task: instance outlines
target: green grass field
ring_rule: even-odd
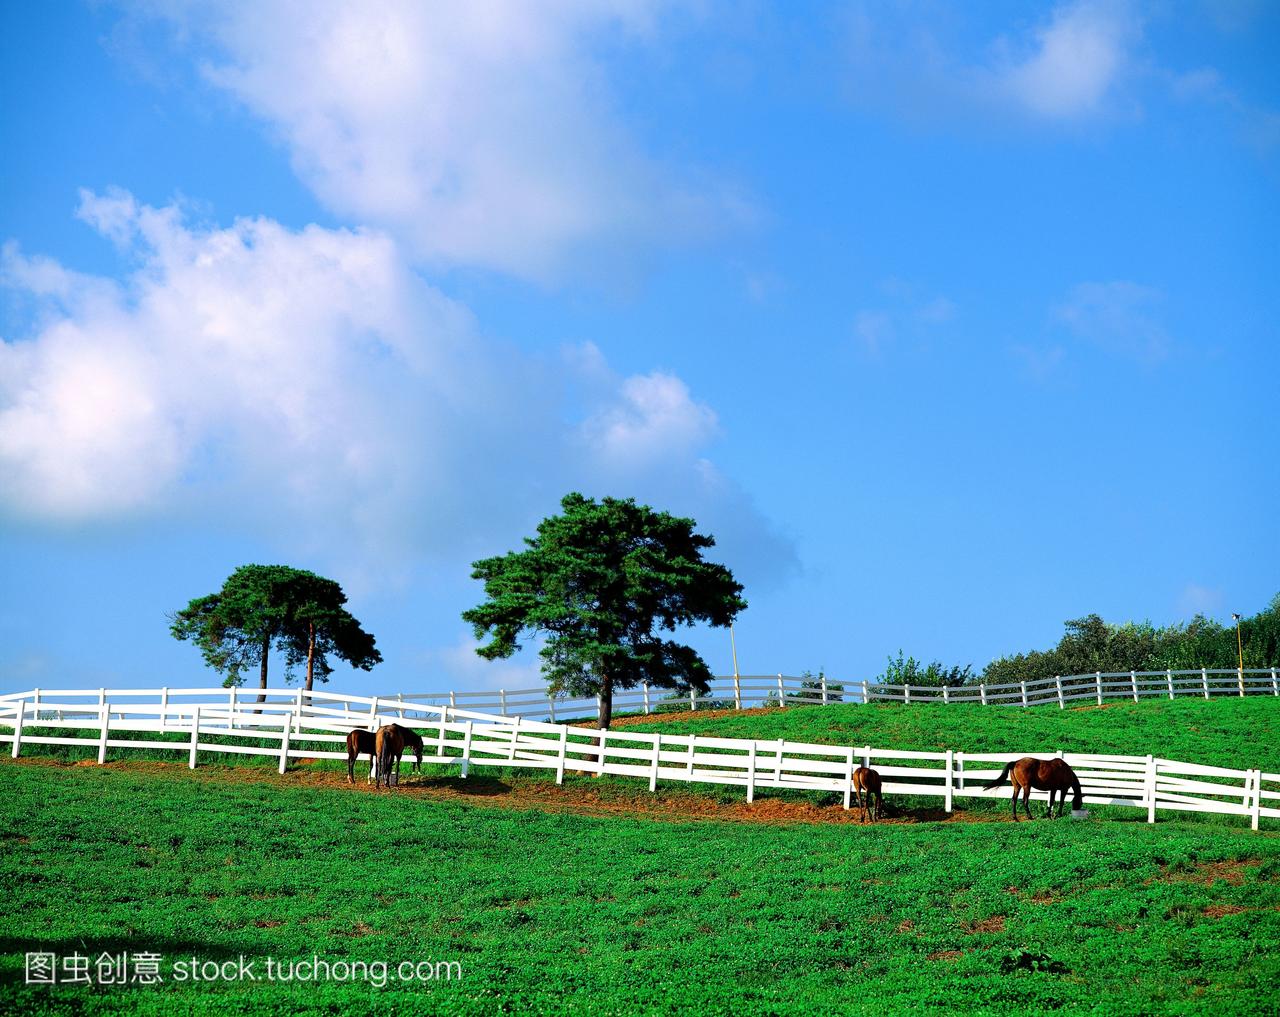
[[[502,801],[517,779],[502,774],[472,782],[473,796],[445,800],[336,784],[330,771],[300,767],[282,779],[266,767],[119,762],[102,768],[46,760],[0,764],[0,872],[6,904],[0,967],[0,1009],[7,1013],[98,1012],[178,1013],[249,1009],[258,1012],[629,1013],[649,1012],[902,1013],[933,1006],[974,1013],[1274,1013],[1280,976],[1280,833],[1253,833],[1231,817],[1165,818],[1150,827],[1137,814],[1079,822],[923,822],[868,826],[547,812]],[[1078,711],[886,706],[800,709],[654,721],[664,729],[916,748],[1111,750],[1275,769],[1277,702],[1155,702]],[[461,979],[371,987],[368,983],[176,982],[174,961],[249,958],[261,980],[267,957],[295,961],[315,954],[329,961],[458,961]],[[160,986],[56,987],[23,985],[23,953],[36,949],[66,955],[153,951],[163,956]],[[621,807],[649,798],[642,782],[578,778],[544,795],[572,799],[583,787]],[[659,799],[693,793],[663,786]]]

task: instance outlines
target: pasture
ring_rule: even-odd
[[[347,786],[342,764],[295,766],[282,779],[266,765],[213,760],[197,769],[131,757],[97,768],[61,755],[0,764],[0,873],[7,901],[0,1004],[6,1012],[183,1012],[228,1007],[295,1013],[361,1012],[382,998],[390,1008],[447,1012],[702,1012],[889,1013],[935,1005],[980,1013],[1271,1013],[1280,971],[1280,835],[1250,832],[1240,817],[1162,817],[1153,827],[1129,809],[1088,820],[1010,824],[1000,802],[973,801],[947,822],[928,809],[878,827],[790,820],[848,816],[820,795],[762,793],[754,807],[734,788],[661,787],[655,797],[639,781],[569,776],[561,789],[546,779],[498,771],[465,781],[426,774],[393,791]],[[1025,746],[1151,753],[1276,769],[1276,703],[1263,700],[1144,703],[1075,711],[840,706],[628,720],[657,729],[931,748],[960,743],[976,751]],[[22,957],[27,950],[90,954],[150,950],[167,959],[302,958],[459,961],[461,979],[411,983],[164,982],[158,986],[24,987]]]

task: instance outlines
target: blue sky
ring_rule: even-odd
[[[2,4],[0,244],[0,687],[192,684],[205,679],[196,651],[169,638],[164,616],[248,561],[293,563],[338,578],[386,657],[371,675],[335,672],[337,688],[411,690],[537,685],[535,661],[480,662],[458,614],[480,598],[467,563],[515,547],[570,489],[638,498],[695,517],[748,589],[737,637],[743,671],[872,676],[896,650],[961,664],[1056,641],[1063,621],[1094,610],[1115,621],[1257,611],[1280,589],[1277,322],[1280,318],[1280,10],[1265,3],[784,5],[559,2],[451,10],[412,4]],[[690,637],[718,673],[731,668],[726,635],[699,631]]]

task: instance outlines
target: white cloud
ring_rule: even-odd
[[[612,405],[599,411],[585,421],[582,427],[584,436],[596,455],[611,462],[634,465],[648,465],[672,457],[685,458],[702,446],[718,432],[718,423],[714,411],[692,399],[686,384],[677,377],[665,372],[656,372],[623,380]]]
[[[973,8],[935,10],[923,19],[917,9],[864,4],[854,6],[848,20],[847,44],[849,85],[853,100],[861,105],[886,106],[912,119],[968,122],[975,115],[1050,122],[1078,120],[1111,112],[1136,61],[1132,52],[1141,36],[1142,21],[1126,2],[1103,3],[1081,0],[1056,6],[1046,19],[1009,33],[975,43],[973,26],[959,24]]]
[[[267,219],[240,219],[228,227],[192,226],[173,208],[151,209],[117,192],[84,196],[79,215],[118,240],[138,268],[118,285],[6,248],[0,280],[43,302],[31,337],[0,343],[0,505],[13,517],[77,523],[179,514],[260,533],[287,550],[340,558],[354,569],[385,567],[417,554],[452,561],[510,545],[572,488],[677,501],[697,508],[699,524],[741,531],[740,554],[782,560],[793,551],[702,456],[716,429],[715,414],[670,372],[619,377],[592,346],[562,364],[531,357],[479,335],[468,311],[445,297],[412,272],[394,239],[375,231],[308,227],[295,232]]]
[[[731,187],[710,181],[688,184],[642,150],[612,110],[606,74],[592,53],[602,42],[642,41],[656,33],[665,12],[662,0],[558,0],[552,3],[498,2],[452,4],[394,0],[353,4],[327,0],[281,0],[269,3],[208,3],[171,14],[190,38],[211,43],[215,54],[204,62],[204,75],[268,123],[290,153],[297,173],[327,206],[344,217],[390,231],[430,264],[480,266],[540,279],[552,277],[575,259],[595,266],[627,247],[692,239],[751,214],[749,203]]]
[[[1087,340],[1110,352],[1154,364],[1165,358],[1172,348],[1170,337],[1158,319],[1158,310],[1164,294],[1156,289],[1127,281],[1081,283],[1072,290],[1065,301],[1053,310],[1054,318],[1080,338]]]
[[[873,357],[883,353],[891,344],[903,337],[922,342],[956,317],[959,307],[944,295],[927,296],[919,285],[897,277],[888,277],[880,282],[879,288],[888,299],[885,307],[860,309],[854,316],[853,333],[864,352]]]
[[[1080,2],[1056,7],[1049,23],[1034,30],[1034,43],[1028,56],[997,71],[997,78],[1015,100],[1036,115],[1052,119],[1077,117],[1098,112],[1126,66],[1129,47],[1136,33],[1136,26],[1124,4]]]

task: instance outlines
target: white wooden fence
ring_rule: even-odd
[[[1062,676],[1013,683],[965,685],[950,688],[930,686],[879,684],[867,681],[843,681],[829,677],[805,678],[784,675],[723,677],[712,679],[708,693],[675,693],[646,686],[614,693],[614,713],[651,713],[663,710],[693,710],[717,707],[743,709],[769,705],[822,705],[889,701],[905,703],[972,703],[1021,706],[1056,705],[1064,709],[1067,703],[1150,697],[1271,695],[1280,698],[1280,678],[1274,669],[1218,669],[1112,672]],[[596,697],[554,698],[543,688],[473,692],[406,693],[393,696],[398,702],[457,707],[515,717],[559,719],[588,719],[600,716],[600,705]]]
[[[848,809],[852,795],[852,772],[857,765],[872,765],[882,774],[886,794],[940,798],[947,812],[956,798],[1008,797],[1010,788],[984,789],[1008,761],[1026,756],[1061,756],[1078,772],[1088,804],[1142,808],[1153,823],[1159,810],[1246,815],[1257,830],[1260,818],[1280,819],[1280,774],[1200,765],[1156,758],[1058,752],[1044,749],[1011,753],[928,752],[582,728],[390,698],[272,689],[259,702],[257,689],[158,689],[37,690],[0,696],[0,743],[9,743],[16,758],[27,745],[64,745],[96,748],[99,764],[116,750],[173,751],[195,768],[201,752],[275,757],[282,774],[291,759],[345,759],[345,733],[396,721],[421,733],[425,744],[424,762],[459,766],[464,778],[474,766],[551,770],[560,784],[567,769],[645,779],[654,791],[659,780],[741,786],[750,802],[759,788],[839,793]],[[157,735],[178,735],[178,740],[154,740]]]

